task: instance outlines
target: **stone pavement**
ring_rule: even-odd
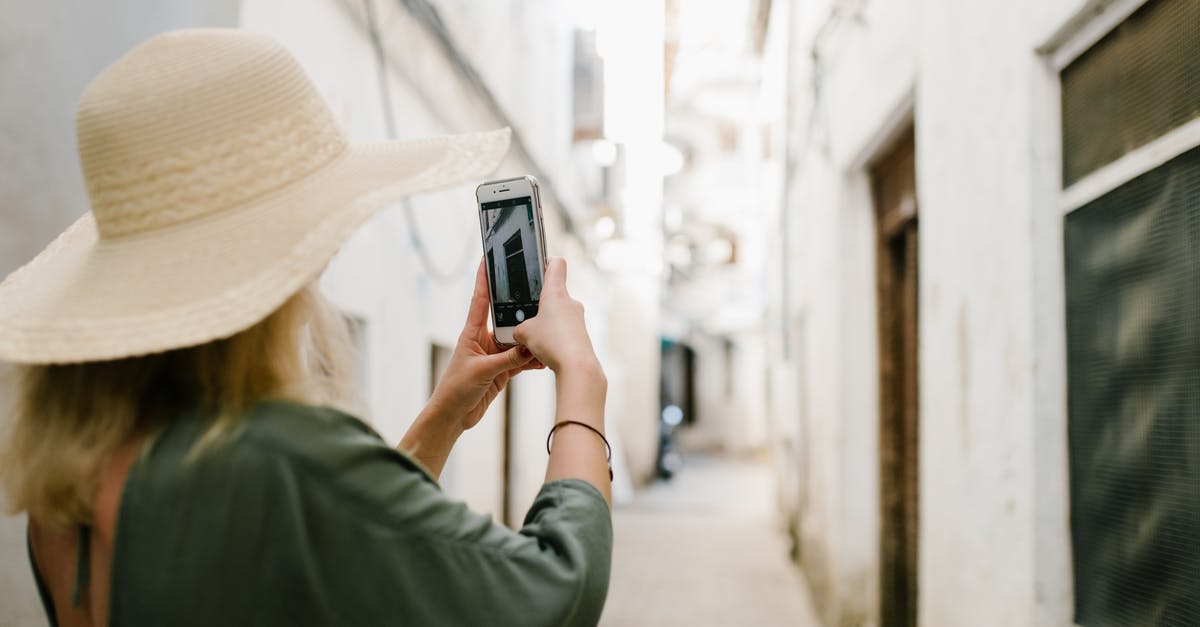
[[[773,510],[774,494],[770,470],[763,464],[712,457],[688,456],[684,467],[671,482],[654,484],[637,495],[632,503],[615,508],[615,547],[612,580],[601,625],[605,627],[713,626],[798,627],[818,626],[802,574],[788,558],[787,543]]]

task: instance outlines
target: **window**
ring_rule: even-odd
[[[1200,3],[1193,0],[1157,0],[1146,4],[1062,70],[1063,148],[1063,185],[1070,185],[1089,173],[1144,145],[1191,120],[1200,117],[1200,16]]]
[[[1192,0],[1150,0],[1062,70],[1064,198],[1072,199],[1064,221],[1070,498],[1076,621],[1082,625],[1200,625],[1200,131],[1200,4]]]
[[[597,51],[595,30],[577,30],[574,35],[573,80],[572,86],[574,127],[573,136],[575,141],[600,139],[603,135],[604,108],[603,61]]]
[[[521,230],[518,229],[504,244],[504,253],[506,257],[506,271],[509,289],[509,296],[512,301],[522,302],[530,298],[531,294]]]

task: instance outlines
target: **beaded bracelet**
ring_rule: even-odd
[[[606,460],[608,464],[608,468],[610,483],[613,479],[613,472],[611,463],[612,453],[611,446],[605,436],[599,430],[592,426],[582,422],[573,420],[564,420],[555,424],[551,429],[547,437],[546,446],[547,454],[551,454],[551,440],[556,430],[565,425],[572,424],[581,426],[590,430],[600,437],[604,444],[606,449]]]

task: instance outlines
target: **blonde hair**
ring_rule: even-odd
[[[201,345],[152,355],[108,361],[55,365],[20,366],[16,370],[16,402],[10,429],[0,448],[0,484],[8,492],[10,513],[26,512],[43,522],[59,526],[92,522],[96,480],[116,449],[136,435],[152,436],[182,412],[198,407],[214,416],[198,450],[230,430],[244,409],[267,397],[308,403],[344,406],[352,400],[346,367],[349,351],[348,334],[344,320],[323,298],[314,284],[302,290],[262,322],[233,336]]]

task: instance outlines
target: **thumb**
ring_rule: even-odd
[[[481,358],[482,369],[487,376],[492,378],[513,369],[522,367],[532,359],[532,354],[524,347],[518,346],[499,353],[492,354]]]
[[[529,330],[535,319],[527,319],[526,321],[519,324],[514,328],[513,337],[516,342],[521,345],[527,345],[527,341],[529,336]]]
[[[547,259],[547,264],[544,275],[544,287],[565,291],[566,287],[566,261],[561,257],[551,257]]]

